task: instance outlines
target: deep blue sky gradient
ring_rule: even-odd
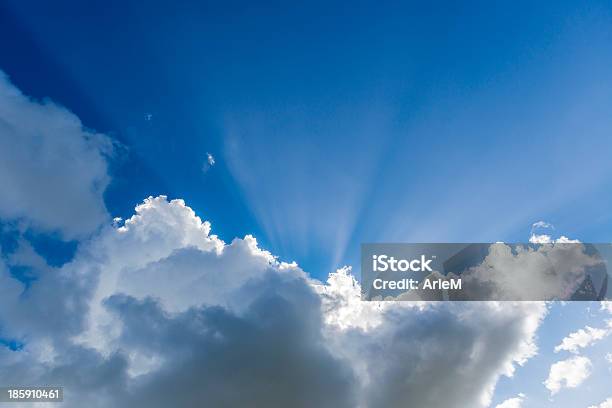
[[[323,277],[333,268],[345,263],[355,264],[361,241],[526,241],[531,223],[543,219],[554,224],[561,233],[587,241],[612,240],[609,206],[612,188],[612,9],[609,2],[466,2],[401,3],[387,2],[332,3],[174,2],[38,2],[9,0],[0,5],[0,67],[24,93],[39,98],[48,97],[72,110],[86,126],[110,134],[124,145],[112,163],[112,183],[105,197],[110,215],[127,217],[145,196],[161,194],[184,199],[197,213],[213,223],[213,231],[226,240],[252,233],[270,252],[299,263],[316,277]],[[216,165],[207,171],[202,170],[207,151],[216,157]]]

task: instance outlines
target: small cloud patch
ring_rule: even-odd
[[[202,171],[205,173],[209,171],[215,164],[216,162],[214,157],[211,153],[207,152],[206,155],[206,159],[202,167]]]

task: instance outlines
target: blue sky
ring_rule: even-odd
[[[237,254],[250,240],[231,240],[251,233],[263,248],[285,261],[296,261],[310,276],[322,280],[343,264],[357,269],[361,242],[526,242],[533,223],[542,220],[555,225],[554,233],[587,242],[612,241],[612,119],[612,8],[609,2],[408,3],[383,2],[329,3],[177,2],[40,2],[7,0],[0,5],[0,69],[23,94],[64,106],[89,129],[108,135],[116,144],[110,157],[103,157],[105,137],[82,143],[81,130],[72,142],[50,148],[52,162],[68,147],[79,153],[75,165],[67,171],[85,179],[82,184],[67,182],[67,173],[47,174],[28,167],[28,156],[15,156],[25,169],[24,184],[39,180],[52,209],[78,196],[91,200],[54,213],[30,205],[38,196],[24,194],[22,213],[0,200],[0,279],[4,262],[13,278],[29,288],[45,281],[45,271],[68,270],[100,261],[87,257],[97,250],[112,258],[101,243],[115,242],[117,232],[71,224],[65,220],[91,213],[93,227],[111,223],[105,216],[129,218],[145,197],[163,194],[184,200]],[[583,406],[608,399],[611,364],[602,357],[612,350],[612,335],[579,352],[592,360],[592,374],[580,391],[563,389],[554,399],[543,385],[552,364],[575,354],[553,351],[563,338],[587,325],[602,329],[610,317],[596,303],[552,306],[536,337],[541,350],[510,378],[500,377],[491,406],[525,392],[525,406]],[[162,227],[150,220],[163,248],[165,235],[181,243],[141,264],[128,258],[126,269],[176,262],[189,271],[188,246],[204,245],[176,226],[196,224],[180,203],[155,202],[150,207],[166,218]],[[6,332],[0,311],[0,346],[28,349],[43,329]],[[140,295],[138,284],[102,293]],[[0,137],[6,133],[0,108]],[[35,143],[32,156],[46,149]],[[134,252],[150,250],[134,244]],[[20,305],[14,315],[31,307]],[[0,79],[0,90],[11,88]],[[101,290],[91,287],[84,297]],[[131,226],[136,237],[143,232]]]
[[[544,218],[563,232],[586,241],[609,241],[610,219],[608,208],[611,167],[608,152],[612,144],[609,110],[612,94],[610,9],[605,2],[540,4],[517,2],[503,6],[478,3],[455,4],[361,3],[351,6],[312,2],[308,6],[182,3],[175,6],[121,2],[95,6],[77,2],[8,2],[2,6],[0,66],[25,94],[49,98],[72,109],[86,126],[109,133],[126,146],[127,153],[113,162],[113,180],[104,198],[112,216],[127,216],[144,196],[161,193],[184,198],[199,212],[215,222],[216,232],[227,239],[252,232],[265,246],[285,259],[295,259],[321,276],[342,263],[354,263],[360,241],[450,241],[525,240],[531,223]],[[208,151],[217,159],[213,171],[201,171]]]

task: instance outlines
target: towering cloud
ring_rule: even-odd
[[[107,226],[80,248],[73,261],[59,269],[45,266],[44,274],[56,278],[36,281],[27,290],[4,269],[1,275],[4,291],[1,319],[6,335],[24,345],[20,350],[0,349],[0,383],[52,383],[65,385],[67,406],[189,406],[195,401],[204,401],[209,406],[431,406],[486,406],[499,376],[512,374],[516,364],[521,364],[535,353],[534,334],[546,309],[539,303],[506,304],[490,302],[463,304],[391,303],[359,302],[359,286],[346,268],[331,275],[327,283],[313,280],[295,264],[281,263],[249,236],[226,243],[211,233],[210,224],[201,220],[183,201],[149,197],[123,225]],[[32,323],[25,324],[19,311],[26,309]]]

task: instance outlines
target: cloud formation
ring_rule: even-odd
[[[66,109],[48,100],[36,101],[24,95],[10,82],[5,74],[0,71],[0,191],[0,219],[19,221],[26,228],[34,228],[45,231],[59,232],[64,238],[71,239],[84,236],[95,230],[108,216],[102,195],[109,182],[106,157],[112,153],[113,145],[107,136],[85,129],[78,118]]]
[[[574,240],[562,235],[558,238],[553,238],[550,234],[551,231],[555,230],[555,226],[551,224],[544,221],[539,221],[532,224],[530,235],[529,242],[534,243],[540,244],[557,243],[579,243],[579,240]]]
[[[79,249],[73,261],[57,269],[43,265],[42,277],[26,289],[10,275],[5,265],[0,270],[3,292],[0,319],[5,335],[24,343],[20,352],[0,346],[0,383],[52,383],[66,386],[66,406],[191,406],[196,401],[206,401],[208,406],[241,406],[248,402],[260,406],[427,406],[432,407],[487,406],[499,376],[513,374],[514,369],[535,354],[534,334],[546,310],[541,303],[519,302],[513,305],[491,302],[456,304],[358,302],[360,289],[348,269],[338,270],[324,283],[313,280],[295,264],[280,262],[249,236],[226,243],[211,233],[210,223],[201,220],[182,200],[169,201],[164,197],[149,198],[136,208],[136,214],[122,224],[108,225]],[[21,319],[20,309],[32,319]]]
[[[554,363],[550,369],[548,379],[543,383],[553,396],[563,388],[575,388],[579,386],[590,376],[592,364],[589,358],[582,356],[576,356],[565,360]]]
[[[555,347],[554,351],[557,352],[564,350],[573,353],[578,353],[581,348],[587,347],[604,338],[612,333],[612,323],[610,328],[600,329],[588,326],[575,332],[570,334],[562,340],[561,344]]]

